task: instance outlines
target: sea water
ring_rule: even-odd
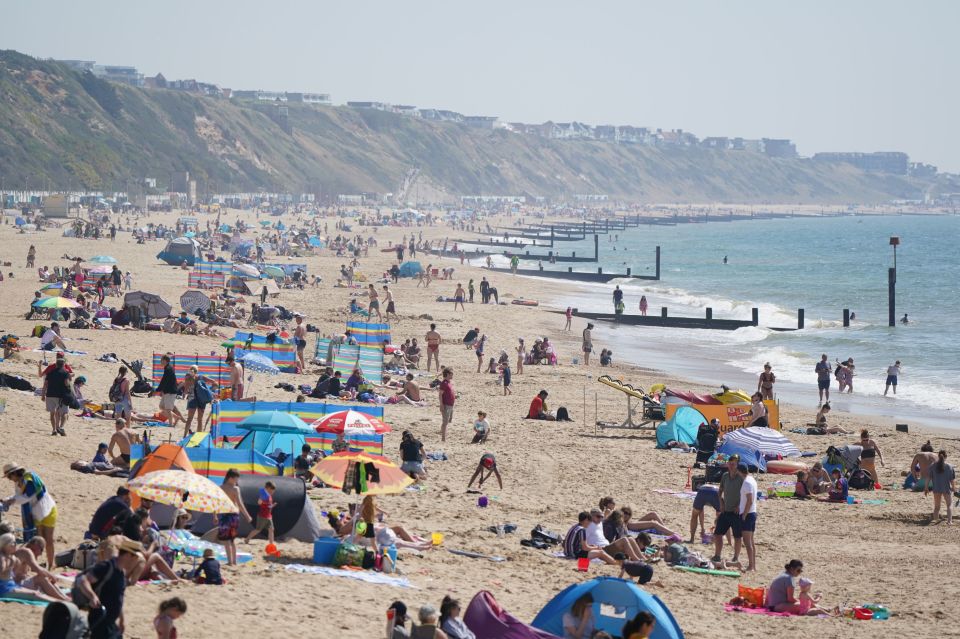
[[[770,362],[777,377],[779,398],[812,405],[811,422],[817,402],[815,363],[823,352],[833,362],[853,357],[856,368],[853,394],[840,397],[833,382],[833,408],[949,427],[960,410],[960,338],[956,325],[960,318],[960,217],[902,215],[892,216],[809,217],[643,226],[600,236],[600,264],[606,272],[654,274],[654,247],[662,247],[661,281],[622,279],[606,285],[571,285],[568,297],[549,301],[558,307],[573,306],[583,311],[613,311],[612,290],[618,283],[623,290],[627,314],[637,314],[640,296],[646,295],[651,316],[666,305],[670,316],[704,317],[706,307],[712,308],[714,318],[750,320],[753,306],[759,309],[759,326],[733,331],[614,326],[598,321],[594,347],[614,349],[615,359],[684,376],[703,383],[755,390],[763,363]],[[894,259],[890,236],[901,238],[897,253],[897,327],[888,327],[888,270]],[[897,397],[883,397],[887,367],[899,359],[903,363]],[[554,250],[592,255],[592,236],[582,242],[558,242]],[[804,330],[777,332],[770,328],[796,328],[798,308],[806,310]],[[857,314],[849,329],[841,326],[844,307]],[[573,270],[590,270],[597,265],[578,264]],[[909,325],[898,324],[904,313],[909,314]],[[544,268],[567,268],[563,263]]]

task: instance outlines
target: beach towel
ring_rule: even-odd
[[[51,602],[45,601],[40,601],[24,600],[15,598],[5,597],[0,597],[0,603],[16,603],[33,606],[42,607],[46,607]]]
[[[347,570],[328,567],[297,564],[290,564],[285,566],[286,570],[306,574],[317,574],[352,579],[375,584],[389,585],[406,588],[417,588],[405,577],[398,577],[386,575],[372,571],[360,570]]]
[[[796,616],[789,613],[772,611],[765,608],[753,608],[736,606],[731,604],[725,604],[724,609],[727,612],[739,612],[749,614],[776,617],[789,617]]]
[[[486,559],[493,562],[503,562],[508,561],[504,557],[489,555],[468,551],[452,549],[447,548],[448,551],[456,555],[480,559]]]

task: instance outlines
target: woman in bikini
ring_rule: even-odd
[[[878,477],[874,460],[875,458],[879,459],[881,466],[883,466],[883,459],[882,454],[875,441],[871,439],[867,429],[862,429],[860,435],[860,440],[859,444],[862,448],[860,459],[860,464],[861,468],[869,472],[875,483]]]
[[[769,362],[764,364],[764,370],[759,376],[757,392],[760,393],[763,400],[773,400],[773,386],[776,380],[776,377]]]

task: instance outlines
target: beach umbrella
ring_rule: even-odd
[[[263,227],[271,226],[272,222],[268,220],[262,220],[258,223]]]
[[[280,370],[268,357],[259,353],[251,352],[247,352],[236,358],[243,363],[245,370],[273,375],[279,374]]]
[[[21,226],[26,224],[27,223],[25,219],[19,216],[15,218],[15,225],[17,226]]]
[[[44,296],[58,296],[62,294],[65,287],[64,283],[59,282],[48,284],[41,288],[40,290]]]
[[[69,298],[57,296],[42,297],[31,305],[36,308],[76,308],[80,306],[77,302]]]
[[[293,414],[281,411],[260,411],[252,414],[237,424],[238,428],[257,431],[276,433],[312,435],[315,431],[300,418]]]
[[[247,264],[235,264],[233,267],[234,272],[239,275],[254,278],[260,278],[260,272],[255,266]]]
[[[322,242],[319,237],[315,236],[311,236],[308,240],[308,244],[312,247],[322,247]]]
[[[210,308],[211,300],[205,294],[200,291],[195,290],[191,290],[184,293],[180,298],[180,304],[183,309],[189,313],[197,313],[201,311],[205,311]]]
[[[112,273],[112,267],[108,265],[100,265],[87,269],[87,273],[99,275],[108,274]]]
[[[334,488],[342,488],[345,474],[351,462],[366,464],[373,464],[378,474],[377,481],[367,480],[367,489],[364,494],[374,495],[397,494],[413,483],[412,479],[390,460],[384,457],[363,452],[340,452],[327,456],[315,465],[310,471],[324,483]]]
[[[124,300],[124,306],[131,306],[140,308],[142,311],[152,318],[165,318],[169,316],[172,310],[172,306],[162,299],[159,295],[147,293],[142,291],[134,291],[125,295]]]
[[[111,256],[102,255],[98,255],[89,259],[87,263],[99,264],[103,264],[112,265],[117,263],[117,260]]]
[[[182,507],[194,511],[214,514],[237,513],[238,509],[218,485],[201,475],[181,470],[161,470],[144,474],[129,481],[127,485],[129,489],[141,497],[178,508]]]
[[[354,410],[344,410],[327,415],[311,424],[318,432],[353,434],[380,434],[391,432],[391,427],[379,419]]]
[[[284,279],[286,275],[282,268],[272,265],[267,265],[263,267],[262,272],[267,275],[274,278]]]
[[[192,231],[188,231],[183,234],[183,237],[190,238],[196,237],[196,233]]]

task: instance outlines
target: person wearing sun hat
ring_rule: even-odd
[[[42,480],[35,472],[29,471],[17,463],[6,463],[2,469],[3,476],[13,482],[15,487],[14,494],[1,502],[6,509],[15,503],[21,504],[21,515],[25,541],[29,540],[35,533],[44,538],[46,544],[47,566],[55,566],[54,531],[57,519],[57,506]]]

